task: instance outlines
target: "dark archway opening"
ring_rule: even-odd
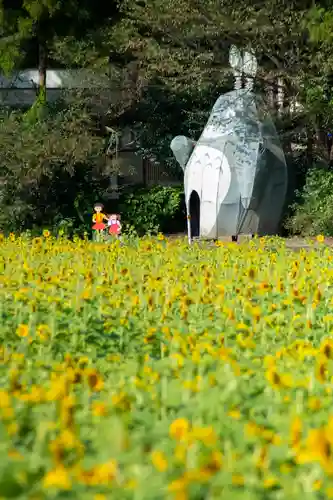
[[[190,198],[189,204],[190,214],[190,220],[191,238],[199,237],[200,235],[200,199],[198,194],[196,191],[192,191]]]

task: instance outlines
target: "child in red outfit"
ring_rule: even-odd
[[[121,230],[120,216],[116,214],[111,214],[108,219],[109,234],[117,238],[120,236]]]
[[[103,220],[109,220],[106,216],[102,211],[104,206],[100,203],[96,203],[94,206],[95,214],[94,214],[92,219],[94,223],[92,227],[92,229],[98,231],[102,231],[105,227],[105,223],[104,225]]]

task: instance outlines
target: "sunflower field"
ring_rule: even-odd
[[[54,238],[47,231],[42,238],[28,239],[11,236],[0,240],[0,308],[0,498],[29,500],[60,499],[100,500],[217,500],[324,499],[333,497],[333,251],[320,238],[310,249],[293,252],[279,239],[257,239],[239,244],[190,245],[184,240],[166,240],[163,236],[103,244]]]

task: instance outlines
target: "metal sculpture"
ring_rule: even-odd
[[[215,239],[224,236],[237,236],[241,234],[271,235],[277,232],[285,199],[287,187],[287,169],[284,155],[275,127],[260,98],[253,93],[253,80],[257,70],[257,63],[252,53],[245,53],[243,58],[234,46],[230,52],[230,62],[234,70],[236,88],[232,91],[220,96],[215,103],[205,127],[197,143],[183,136],[176,136],[171,143],[171,148],[178,162],[184,170],[184,183],[188,222],[189,239],[196,237]],[[239,77],[244,73],[246,78],[245,88],[239,88]]]

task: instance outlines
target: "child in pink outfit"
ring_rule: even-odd
[[[111,214],[108,219],[109,234],[112,236],[117,237],[117,238],[120,236],[121,230],[120,216],[116,214]]]

